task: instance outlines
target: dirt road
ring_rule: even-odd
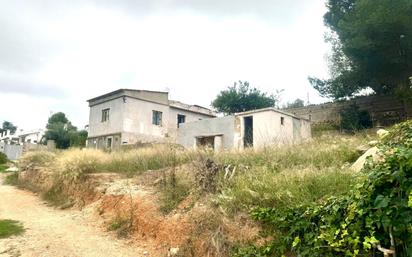
[[[153,256],[149,253],[145,253],[143,247],[140,248],[134,244],[128,243],[124,240],[118,240],[112,235],[104,231],[99,224],[93,223],[91,216],[87,209],[83,211],[67,210],[62,211],[54,209],[45,205],[37,196],[29,192],[17,189],[15,187],[3,185],[1,175],[0,176],[0,219],[11,219],[21,221],[26,229],[26,232],[21,236],[5,239],[0,239],[0,256],[5,257],[9,256],[40,257],[108,257],[116,256],[123,257],[133,256],[134,257]]]

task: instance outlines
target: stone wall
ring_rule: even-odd
[[[387,126],[412,118],[412,100],[409,101],[401,100],[393,96],[363,96],[365,97],[360,97],[347,101],[328,103],[316,105],[311,105],[303,107],[284,109],[288,112],[311,120],[313,124],[328,122],[339,124],[340,122],[340,111],[347,106],[355,104],[359,107],[360,110],[367,110],[371,116],[374,127],[379,126]]]

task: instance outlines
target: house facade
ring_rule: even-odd
[[[188,105],[177,101],[169,100],[168,92],[163,92],[143,90],[124,89],[120,89],[110,93],[88,100],[90,110],[87,146],[91,148],[107,149],[118,148],[122,145],[153,142],[176,142],[178,128],[184,123],[216,117],[215,113],[208,109],[197,105]]]
[[[233,115],[205,120],[201,120],[188,123],[181,125],[178,132],[178,143],[187,148],[209,147],[215,150],[241,150],[247,148],[252,148],[257,149],[275,145],[281,145],[299,143],[311,138],[311,128],[309,120],[272,108],[262,109],[239,113]]]

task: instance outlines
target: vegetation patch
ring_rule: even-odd
[[[0,173],[6,173],[7,168],[8,170],[8,165],[4,164],[0,164]]]
[[[180,177],[176,176],[175,172],[171,170],[170,174],[165,174],[162,182],[159,186],[160,196],[159,198],[160,202],[160,209],[162,213],[167,214],[169,213],[177,207],[181,201],[185,199],[189,195],[190,191],[190,187],[187,182]]]
[[[4,184],[16,186],[20,185],[19,184],[18,174],[17,172],[13,172],[13,173],[7,175],[4,180]]]
[[[115,218],[110,221],[107,227],[109,231],[115,231],[118,237],[122,238],[126,238],[131,232],[133,227],[133,221],[129,216],[129,218],[118,216],[115,217]]]
[[[253,218],[261,222],[266,228],[266,234],[272,236],[273,240],[263,246],[254,246],[243,248],[237,252],[237,256],[279,256],[292,252],[299,256],[368,256],[372,254],[374,248],[384,248],[396,251],[396,256],[406,257],[412,255],[412,209],[410,203],[412,184],[412,121],[408,121],[394,127],[380,147],[384,157],[384,161],[376,163],[370,162],[359,176],[358,181],[347,193],[310,203],[304,202],[297,206],[292,204],[286,208],[279,209],[275,206],[254,208],[251,213]],[[406,136],[401,139],[398,135]]]
[[[24,232],[24,228],[22,224],[20,222],[12,220],[6,219],[2,219],[4,220],[0,220],[0,239],[18,235],[22,234]]]
[[[2,164],[6,164],[8,161],[8,159],[6,155],[2,152],[0,152],[0,166]]]

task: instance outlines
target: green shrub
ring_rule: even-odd
[[[8,161],[8,159],[6,155],[2,152],[0,152],[0,164],[6,164]]]
[[[5,170],[9,168],[8,167],[6,164],[0,164],[0,173],[3,173],[7,171]]]
[[[371,128],[373,124],[372,125],[372,120],[370,115],[368,111],[364,110],[359,110],[359,108],[357,105],[353,104],[353,105],[348,106],[343,109],[340,111],[341,121],[341,128],[347,131],[357,131],[362,129]]]
[[[169,174],[165,174],[164,178],[162,182],[159,186],[160,196],[159,198],[160,202],[160,210],[165,214],[169,213],[177,207],[179,203],[187,197],[190,191],[190,185],[180,177],[177,177],[173,171]]]
[[[239,254],[244,253],[248,256],[279,256],[291,251],[300,256],[370,256],[374,247],[378,244],[385,248],[391,248],[391,237],[393,237],[396,251],[396,256],[401,257],[412,256],[412,208],[410,202],[412,186],[412,151],[411,144],[412,126],[410,121],[394,127],[380,147],[384,155],[384,161],[367,165],[363,171],[364,176],[349,192],[341,196],[335,196],[328,199],[312,203],[281,209],[275,207],[263,208],[257,208],[252,211],[252,216],[264,224],[268,233],[275,239],[262,247],[253,246],[237,250]],[[399,135],[405,136],[401,139]]]
[[[18,186],[19,185],[18,174],[17,172],[14,172],[10,174],[5,177],[4,183],[8,185]]]
[[[22,234],[24,232],[24,228],[22,224],[20,222],[12,220],[6,219],[2,220],[0,220],[0,239]]]

